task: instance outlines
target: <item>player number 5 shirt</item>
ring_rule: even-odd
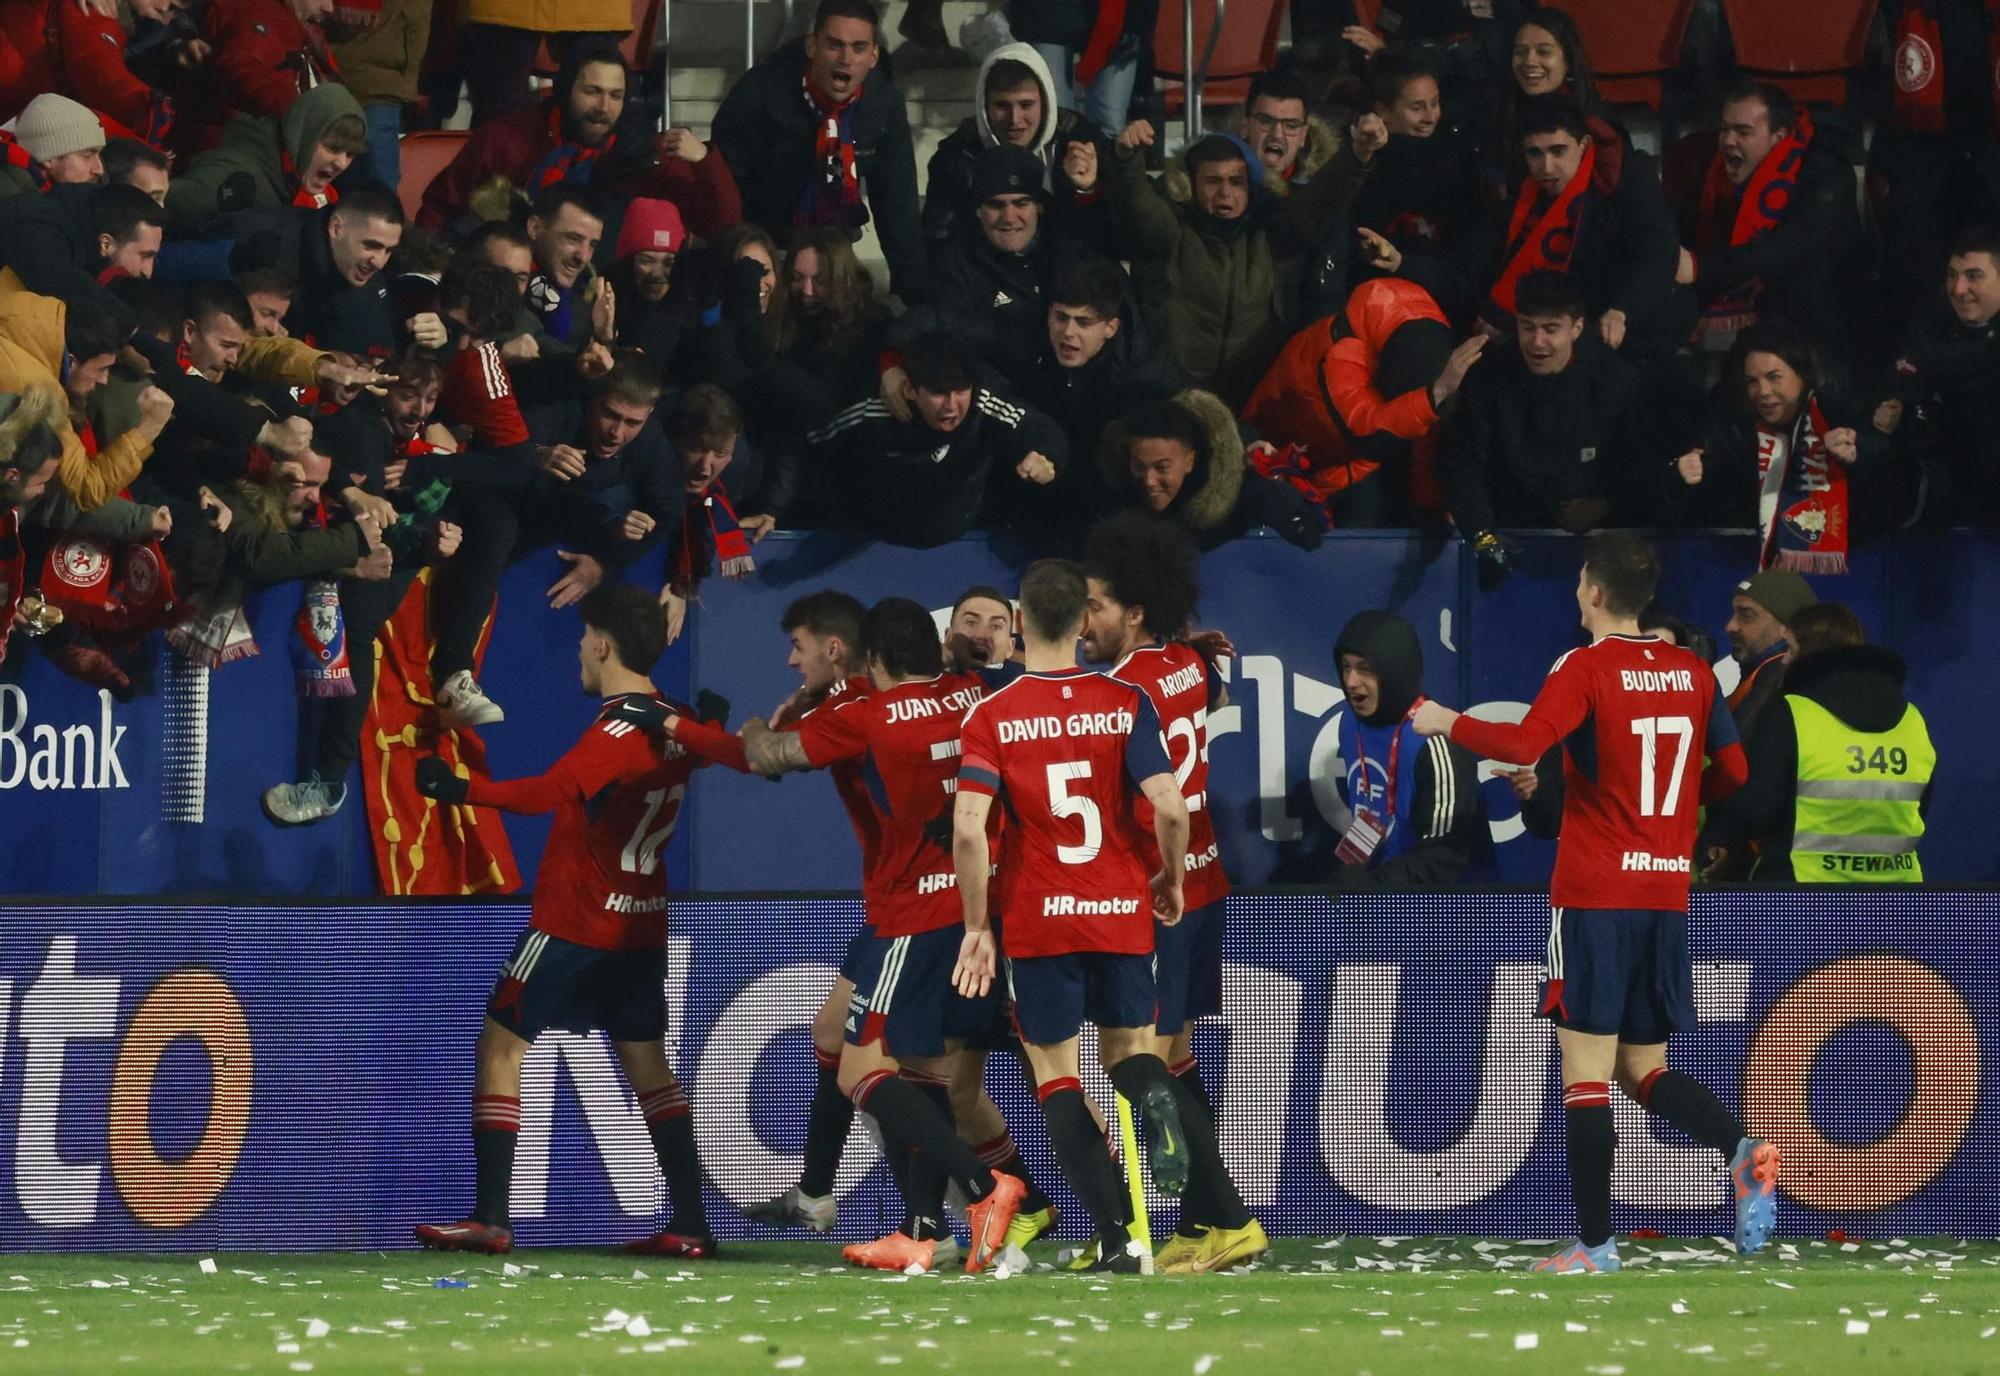
[[[1034,957],[1078,952],[1145,954],[1153,949],[1150,881],[1153,868],[1134,816],[1139,782],[1172,771],[1156,711],[1143,691],[1099,673],[1078,669],[1056,673],[1028,673],[982,700],[964,719],[959,789],[998,797],[1007,816],[1001,842],[999,902],[1003,943],[1009,956]]]

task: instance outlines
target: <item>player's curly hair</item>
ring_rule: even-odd
[[[1184,634],[1195,612],[1200,594],[1195,550],[1177,526],[1132,510],[1101,521],[1088,534],[1083,562],[1086,575],[1106,583],[1113,598],[1123,605],[1144,607],[1146,627],[1160,637],[1171,638]]]

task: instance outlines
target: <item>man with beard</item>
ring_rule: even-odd
[[[716,235],[743,217],[736,184],[724,162],[708,158],[711,149],[684,127],[655,136],[625,120],[629,70],[614,40],[594,36],[572,44],[565,54],[548,100],[513,110],[476,127],[463,150],[427,188],[416,222],[429,232],[442,233],[464,215],[474,195],[497,177],[531,202],[553,185],[592,186],[601,194],[646,195],[675,201],[698,233]]]
[[[872,219],[890,269],[892,291],[908,303],[923,296],[924,254],[913,143],[902,95],[885,76],[872,76],[881,56],[878,12],[868,0],[820,0],[809,33],[751,69],[731,89],[714,119],[713,138],[746,195],[744,215],[782,243],[800,226],[837,226],[856,238]]]
[[[1335,853],[1334,887],[1345,890],[1432,887],[1459,883],[1477,850],[1484,824],[1474,756],[1466,748],[1441,737],[1423,740],[1410,724],[1416,705],[1424,701],[1422,645],[1416,630],[1405,620],[1385,612],[1365,611],[1350,619],[1336,640],[1333,654],[1347,706],[1338,727],[1339,757],[1348,771],[1337,786],[1352,818]]]

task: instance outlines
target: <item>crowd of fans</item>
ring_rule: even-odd
[[[1262,526],[1309,550],[1333,527],[1456,526],[1490,587],[1509,574],[1511,529],[1694,526],[1757,529],[1763,568],[1839,574],[1855,544],[1891,528],[2000,521],[2000,251],[1994,8],[1980,0],[1885,0],[1895,51],[1928,41],[1933,63],[1900,63],[1884,110],[1803,109],[1777,85],[1745,80],[1722,93],[1711,130],[1648,153],[1595,87],[1584,37],[1562,9],[1473,0],[1384,7],[1380,27],[1308,25],[1298,52],[1186,148],[1170,149],[1128,7],[1013,3],[1016,37],[979,61],[975,108],[922,169],[873,5],[835,0],[729,89],[708,137],[650,122],[619,40],[631,9],[578,0],[553,34],[511,0],[469,0],[449,33],[419,0],[0,0],[0,310],[0,437],[0,653],[34,642],[68,672],[123,693],[142,688],[152,632],[209,666],[247,652],[246,593],[301,582],[297,653],[305,692],[324,697],[314,775],[275,794],[274,816],[306,822],[337,809],[375,662],[366,648],[428,565],[437,706],[444,722],[479,726],[503,715],[473,679],[475,649],[504,567],[532,548],[561,549],[560,607],[664,545],[663,615],[677,635],[705,578],[746,573],[770,530],[829,528],[920,547],[991,529],[1035,553],[1073,549],[1094,521],[1125,508],[1153,512],[1206,549]],[[468,142],[404,212],[397,135],[458,103],[461,78],[472,109]],[[879,283],[854,252],[869,224],[889,270]],[[936,41],[936,5],[911,7],[904,35]],[[459,62],[432,81],[424,52],[455,42]],[[541,44],[560,59],[545,88],[529,76]]]

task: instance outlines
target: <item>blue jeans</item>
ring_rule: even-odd
[[[367,145],[363,161],[364,174],[380,182],[392,191],[398,188],[400,173],[400,139],[402,131],[403,106],[398,102],[367,103],[362,110],[367,132]]]
[[[1127,123],[1138,67],[1139,43],[1137,35],[1127,34],[1121,37],[1110,59],[1086,90],[1080,111],[1114,140]],[[1056,83],[1055,100],[1060,108],[1079,108],[1070,74],[1075,54],[1057,45],[1034,44],[1047,64]]]

